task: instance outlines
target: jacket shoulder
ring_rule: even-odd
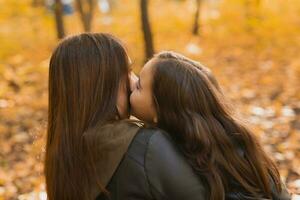
[[[140,128],[135,136],[132,141],[129,147],[127,152],[127,156],[134,160],[136,162],[140,165],[144,167],[145,163],[145,157],[148,147],[149,142],[154,135],[159,134],[160,134],[160,130],[159,129],[151,128]]]
[[[183,199],[187,199],[191,200],[196,199],[198,200],[205,199],[205,189],[199,177],[195,173],[176,145],[172,140],[168,133],[156,128],[141,128],[135,137],[128,151],[129,156],[144,167],[145,173],[153,196],[157,199],[164,199],[164,198],[176,200]]]

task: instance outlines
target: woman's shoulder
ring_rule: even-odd
[[[161,129],[154,127],[148,127],[140,126],[139,130],[136,135],[133,141],[138,141],[136,142],[142,143],[148,147],[149,146],[152,148],[157,148],[169,147],[169,148],[174,145],[172,140],[169,134]],[[167,146],[164,145],[168,144],[167,145]]]
[[[126,155],[144,167],[145,163],[146,155],[150,148],[153,148],[153,139],[157,140],[158,137],[162,141],[167,139],[167,137],[166,133],[161,130],[157,128],[150,128],[140,127],[137,133],[134,137],[129,147]],[[161,147],[156,144],[155,146],[154,144],[154,148],[158,149]]]
[[[158,128],[151,127],[151,128],[140,127],[139,131],[137,133],[133,139],[130,145],[127,154],[133,159],[138,158],[142,159],[138,162],[144,166],[145,160],[149,154],[156,157],[158,156],[161,157],[165,155],[165,153],[161,154],[161,152],[172,152],[176,154],[179,153],[175,145],[172,141],[171,137],[164,131]]]
[[[158,128],[141,128],[136,135],[131,144],[128,151],[128,156],[144,168],[149,184],[153,191],[152,192],[156,197],[160,197],[164,196],[173,199],[205,199],[205,189],[199,177],[195,173],[177,146],[168,133]]]
[[[150,164],[160,165],[178,162],[184,163],[184,165],[188,165],[184,157],[182,152],[181,152],[176,144],[168,133],[158,128],[153,127],[149,128],[141,127],[133,139],[130,145],[127,153],[130,157],[134,158],[141,158],[140,164],[145,165],[145,161],[147,160],[147,163]]]

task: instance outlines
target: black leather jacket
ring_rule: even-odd
[[[204,200],[208,199],[206,190],[199,177],[196,176],[193,170],[188,164],[168,135],[160,130],[156,129],[148,129],[142,128],[137,134],[130,145],[128,150],[118,168],[114,174],[107,187],[107,189],[110,193],[110,197],[100,194],[96,200],[164,200]],[[248,198],[240,194],[229,194],[225,199],[255,199],[253,198]],[[286,200],[290,198],[285,189],[280,195],[276,194],[274,199]]]

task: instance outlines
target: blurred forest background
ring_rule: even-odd
[[[112,33],[123,40],[127,47],[133,63],[134,72],[138,72],[146,60],[155,52],[162,50],[175,50],[197,60],[212,69],[218,79],[226,94],[232,101],[238,111],[248,120],[267,151],[278,164],[282,178],[293,195],[293,199],[300,199],[300,0],[294,0],[99,0],[0,0],[0,200],[23,199],[45,199],[43,173],[44,148],[47,120],[47,91],[49,58],[53,49],[62,37],[85,31]]]

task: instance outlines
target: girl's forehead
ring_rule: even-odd
[[[147,76],[146,75],[148,76],[151,72],[152,74],[153,64],[152,60],[151,60],[147,62],[142,69],[140,73],[140,76],[145,76],[143,75]]]

